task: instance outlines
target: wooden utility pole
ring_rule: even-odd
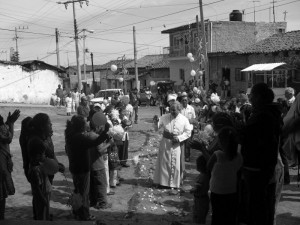
[[[207,91],[209,87],[208,88],[209,80],[209,63],[207,53],[206,35],[205,28],[204,18],[203,11],[203,5],[202,0],[199,0],[200,15],[201,21],[202,40],[202,46],[203,52],[202,50],[204,57],[204,66],[205,86],[205,90]]]
[[[275,23],[275,5],[276,1],[273,0],[272,2],[273,4],[273,23]]]
[[[202,71],[202,67],[201,52],[201,46],[202,48],[200,41],[201,41],[200,36],[200,27],[199,18],[197,14],[196,17],[196,23],[197,29],[198,43],[198,47],[197,45],[198,49],[197,54],[198,54],[197,56],[199,60],[199,71]],[[200,81],[200,85],[203,89],[203,77],[201,76],[199,77]]]
[[[91,57],[92,70],[93,82],[92,89],[94,94],[95,94],[97,90],[96,89],[95,79],[94,70],[93,57],[93,53],[92,52],[90,53]]]
[[[133,34],[134,50],[134,59],[135,73],[136,89],[137,87],[138,91],[140,91],[140,87],[138,78],[138,74],[137,59],[136,41],[136,33],[135,26],[133,26]]]
[[[59,33],[58,28],[55,28],[56,42],[56,48],[57,62],[57,67],[60,68],[60,62],[59,47]]]
[[[82,8],[82,2],[86,2],[86,5],[88,5],[89,1],[87,0],[74,0],[70,1],[62,2],[57,2],[57,4],[64,4],[66,9],[67,9],[68,4],[70,4],[70,2],[73,6],[73,13],[74,27],[75,39],[76,57],[77,70],[78,80],[78,86],[79,92],[80,92],[82,88],[81,71],[80,63],[79,59],[79,55],[78,38],[78,30],[76,18],[75,5],[75,3],[79,3]]]

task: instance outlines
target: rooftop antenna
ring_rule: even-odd
[[[284,16],[284,22],[286,22],[286,15],[288,12],[286,10],[283,12]]]

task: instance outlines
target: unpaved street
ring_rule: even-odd
[[[192,214],[193,196],[188,192],[197,174],[195,167],[195,160],[197,156],[197,151],[192,151],[193,156],[191,162],[187,166],[188,175],[184,185],[186,192],[179,195],[170,196],[166,190],[161,190],[153,189],[151,183],[151,178],[154,167],[158,149],[159,134],[154,132],[151,124],[153,116],[159,114],[158,108],[154,107],[140,107],[140,113],[139,124],[133,126],[130,131],[129,152],[129,158],[137,154],[141,156],[141,166],[137,169],[132,165],[128,168],[122,168],[121,175],[125,180],[121,186],[115,189],[116,194],[109,197],[109,201],[113,204],[112,209],[103,210],[99,211],[91,209],[92,214],[108,224],[120,224],[121,220],[125,224],[169,224],[174,221],[187,224],[192,223]],[[65,110],[51,107],[19,107],[21,111],[21,118],[16,122],[15,129],[14,139],[11,145],[11,151],[13,155],[14,168],[13,177],[16,189],[16,194],[7,199],[6,219],[13,219],[32,220],[32,198],[29,184],[24,175],[22,166],[22,158],[18,141],[20,130],[20,126],[21,120],[28,116],[32,116],[39,112],[43,112],[48,113],[52,121],[54,133],[53,138],[55,146],[55,152],[59,161],[63,163],[67,168],[66,173],[67,180],[61,173],[55,176],[50,206],[55,221],[65,221],[74,220],[70,213],[70,209],[67,205],[68,198],[72,187],[72,182],[68,168],[68,162],[64,147],[64,132],[66,121],[69,117],[65,116]],[[292,181],[291,185],[285,186],[284,189],[278,211],[278,220],[277,224],[281,225],[290,224],[300,224],[300,189],[296,184],[296,170],[291,170],[292,176]],[[5,117],[10,109],[12,112],[16,107],[0,106],[0,113]]]

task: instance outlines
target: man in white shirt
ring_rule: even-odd
[[[194,107],[188,104],[188,97],[186,93],[184,92],[181,97],[182,97],[181,100],[182,107],[181,114],[185,116],[189,121],[192,127],[191,129],[193,129],[193,124],[196,118]],[[190,139],[192,138],[193,132],[192,133],[191,137],[185,141],[185,161],[188,162],[190,161],[190,146],[187,144],[189,140]]]
[[[287,102],[289,109],[294,102],[295,100],[295,90],[293,88],[289,87],[288,86],[285,90],[285,97],[287,101]]]

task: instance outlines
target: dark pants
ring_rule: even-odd
[[[134,122],[137,123],[138,119],[138,106],[134,106],[133,108],[134,118]]]
[[[275,171],[251,171],[244,169],[243,172],[243,176],[245,181],[245,185],[247,196],[247,215],[248,225],[268,225],[273,224],[274,215],[270,216],[275,207],[275,201],[272,200],[273,196],[275,196],[275,189],[270,187],[270,181]]]
[[[95,205],[99,204],[100,206],[102,205],[106,205],[107,203],[107,184],[105,168],[101,170],[91,170],[90,177],[90,190],[89,197],[91,205]]]
[[[37,194],[33,192],[33,197],[32,201],[33,209],[33,214],[34,220],[50,220],[49,210],[50,208],[50,193],[43,197],[47,199],[47,204],[44,203],[39,194]]]
[[[126,139],[127,140],[123,141],[123,145],[121,145],[119,146],[118,144],[118,151],[120,163],[121,165],[125,165],[127,161],[128,157],[128,140],[126,135]]]
[[[90,179],[90,172],[86,172],[88,173],[76,174],[72,174],[73,176],[73,182],[75,190],[74,191],[75,193],[79,193],[81,196],[83,201],[83,205],[77,210],[74,210],[73,212],[80,220],[84,220],[88,219],[90,215],[89,208],[89,199]]]
[[[4,198],[5,199],[0,199],[0,220],[4,220],[5,210],[6,199]]]
[[[161,115],[165,114],[165,110],[164,106],[160,106],[159,109],[160,107],[160,115],[163,116]]]
[[[208,194],[206,195],[202,195],[200,196],[194,195],[194,200],[193,217],[193,222],[202,224],[206,224],[206,219],[209,209],[209,198]]]
[[[279,153],[281,157],[283,165],[284,165],[284,183],[286,183],[286,184],[290,183],[290,179],[289,168],[288,158],[286,153],[283,149],[282,147],[283,143],[282,138],[281,138],[279,150]]]
[[[189,137],[189,138],[185,140],[185,159],[190,158],[190,154],[191,144],[193,141],[194,130],[193,132],[192,130],[191,137]]]
[[[237,223],[237,204],[238,202],[237,197],[237,193],[229,194],[218,194],[211,192],[211,196],[212,214],[212,225],[236,225]]]

